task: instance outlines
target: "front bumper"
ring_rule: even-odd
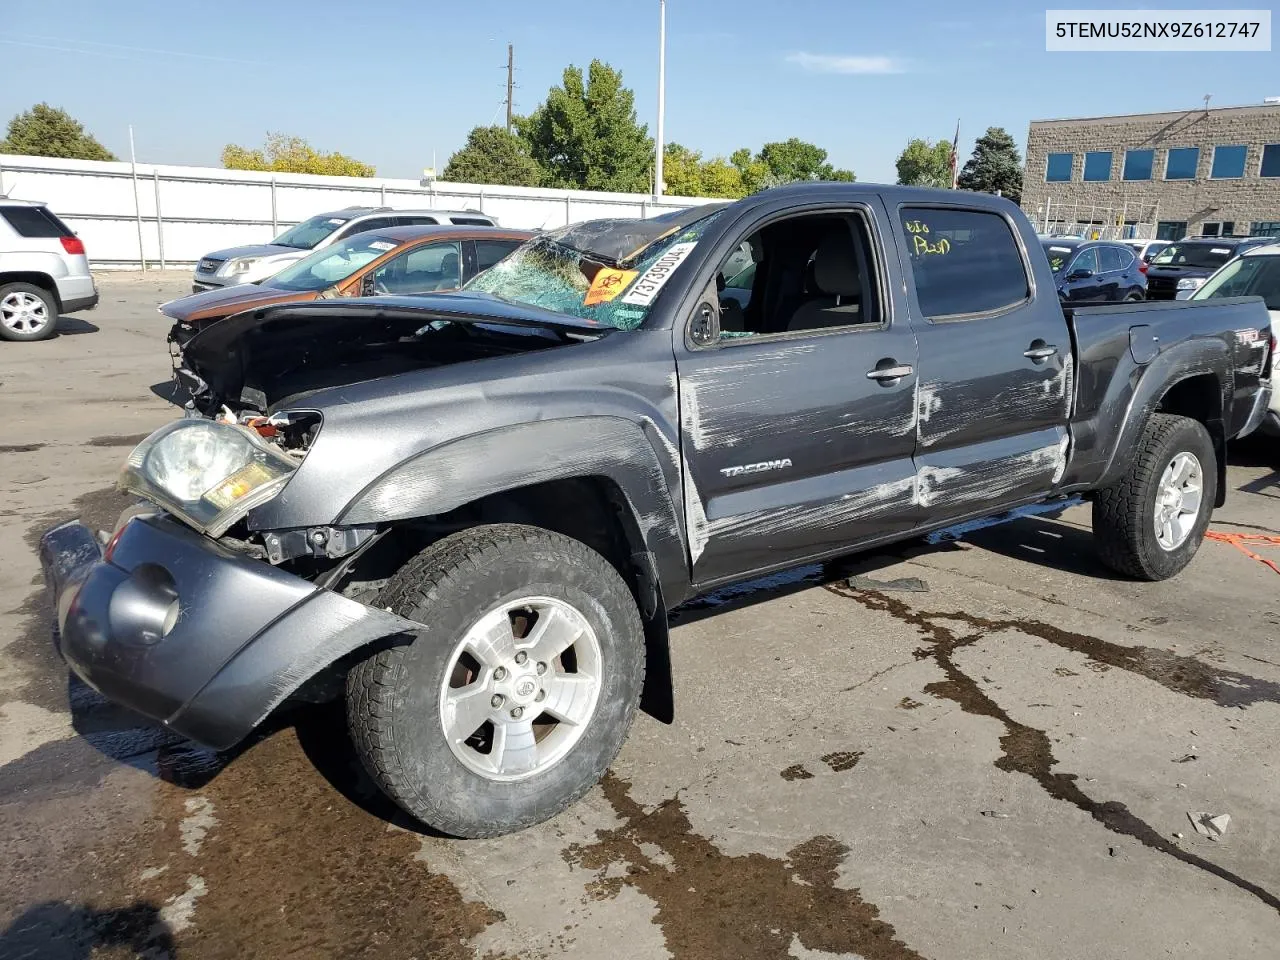
[[[74,521],[49,530],[40,541],[41,560],[56,609],[58,650],[76,675],[110,699],[161,722],[181,734],[218,749],[227,749],[241,740],[307,680],[348,653],[385,637],[407,642],[418,628],[410,621],[348,599],[266,563],[235,553],[162,513],[134,515],[121,526],[106,554],[86,526]]]

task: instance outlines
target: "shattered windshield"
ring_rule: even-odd
[[[692,250],[718,215],[718,210],[685,226],[676,226],[626,257],[615,261],[605,254],[583,251],[571,245],[586,233],[581,227],[534,238],[515,250],[512,254],[468,283],[466,289],[490,294],[498,298],[593,321],[622,330],[634,330],[643,322],[662,287]]]

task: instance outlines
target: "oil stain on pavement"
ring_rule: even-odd
[[[857,890],[837,887],[838,870],[849,849],[832,837],[816,836],[795,846],[784,861],[759,854],[732,855],[722,852],[709,840],[695,834],[680,799],[672,798],[647,811],[631,797],[629,783],[609,773],[601,784],[604,793],[623,825],[598,832],[595,842],[571,845],[563,854],[569,863],[598,873],[590,888],[597,898],[615,897],[624,886],[636,888],[656,905],[655,923],[661,928],[667,949],[675,960],[782,960],[791,956],[794,942],[806,949],[836,954],[855,954],[869,960],[920,960],[921,955],[899,940],[892,925],[880,919],[877,907],[864,901]],[[622,876],[611,875],[614,864],[626,871]],[[657,846],[662,855],[650,855],[651,845]]]
[[[1259,702],[1280,702],[1280,685],[1241,674],[1215,668],[1193,659],[1148,647],[1126,647],[1034,620],[993,620],[961,612],[919,612],[898,598],[871,591],[857,591],[840,584],[827,585],[826,589],[872,610],[888,614],[922,632],[929,645],[916,651],[917,659],[933,659],[946,678],[926,685],[925,693],[954,702],[966,713],[996,720],[1006,728],[1000,739],[1002,754],[994,763],[1000,770],[1025,774],[1035,780],[1051,798],[1071,803],[1112,832],[1134,838],[1146,846],[1217,877],[1255,897],[1280,912],[1280,897],[1224,868],[1182,848],[1138,817],[1122,802],[1094,800],[1079,787],[1075,774],[1052,771],[1056,763],[1047,733],[1016,721],[958,666],[954,654],[992,633],[1015,630],[1083,655],[1093,663],[1117,667],[1152,680],[1174,692],[1226,706],[1242,707]],[[952,625],[970,629],[958,634]]]

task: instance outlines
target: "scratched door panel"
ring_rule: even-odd
[[[904,323],[900,329],[855,330],[688,352],[679,359],[679,382],[683,449],[687,464],[686,510],[695,583],[706,583],[815,556],[868,537],[909,529],[913,522],[914,376],[885,386],[865,374],[886,357],[914,366],[915,340]]]
[[[1020,237],[1011,221],[996,213],[965,210],[958,206],[934,208],[901,207],[898,237],[909,273],[908,290],[920,353],[915,463],[918,472],[917,509],[921,524],[1051,492],[1061,478],[1067,456],[1066,429],[1072,393],[1073,364],[1069,332],[1055,289],[1034,290],[1025,250],[1040,251],[1034,237]],[[919,243],[915,230],[928,229],[929,248]]]

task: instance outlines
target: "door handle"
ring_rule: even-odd
[[[1058,353],[1056,345],[1046,344],[1042,340],[1037,340],[1025,351],[1023,355],[1037,363],[1041,362]]]
[[[866,373],[866,378],[876,380],[886,385],[911,375],[914,368],[908,364],[898,364],[892,360],[885,360]]]

